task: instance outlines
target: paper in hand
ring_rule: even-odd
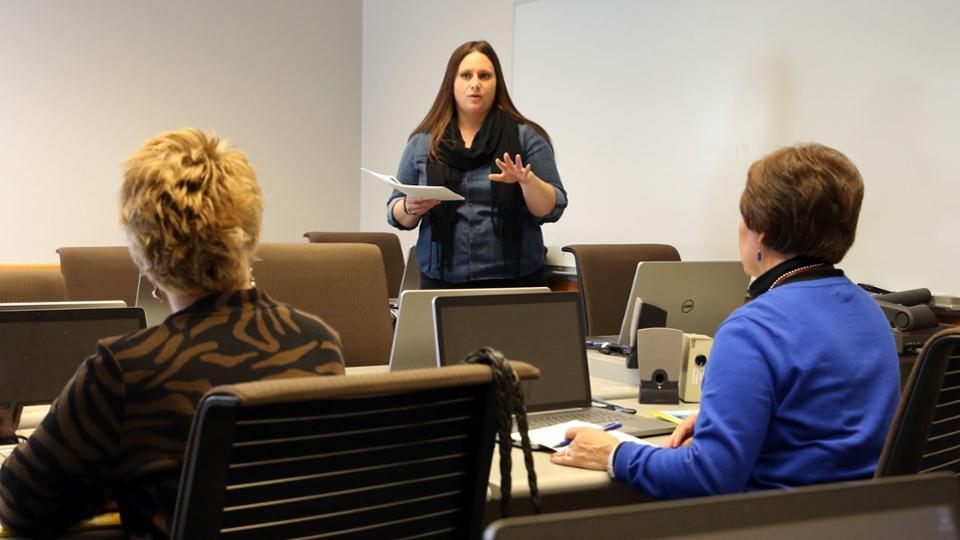
[[[365,168],[361,168],[361,171],[373,178],[407,195],[417,197],[421,199],[447,201],[463,201],[464,197],[443,186],[432,186],[410,185],[399,182],[395,177],[375,172]]]

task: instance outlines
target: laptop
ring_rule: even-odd
[[[744,303],[750,279],[744,272],[742,265],[739,261],[647,261],[638,263],[619,334],[617,338],[620,344],[634,346],[636,337],[632,322],[637,299],[656,305],[667,312],[666,327],[683,330],[684,332],[713,336],[718,326],[736,309]]]
[[[29,311],[0,311],[0,404],[11,405],[16,426],[23,405],[50,403],[56,398],[84,359],[94,353],[97,339],[125,334],[145,328],[144,312],[141,308],[124,308],[35,310]]]
[[[416,246],[411,246],[408,251],[404,272],[401,281],[400,287],[401,295],[403,291],[420,289],[421,285],[421,272],[418,264],[416,260],[415,251]]]
[[[592,407],[589,373],[584,342],[584,330],[579,292],[558,292],[557,293],[438,297],[434,299],[434,318],[437,352],[441,365],[457,364],[470,353],[484,346],[492,347],[502,352],[507,358],[525,361],[539,368],[541,372],[540,379],[532,381],[526,386],[526,405],[531,428],[543,427],[573,420],[579,420],[600,424],[618,421],[623,424],[622,431],[637,436],[649,436],[670,433],[674,426],[661,420]]]
[[[160,325],[171,313],[170,305],[153,297],[152,293],[155,286],[147,276],[141,272],[139,279],[138,289],[136,297],[136,306],[143,309],[146,319],[146,324],[150,327]]]
[[[905,538],[948,540],[960,540],[960,492],[955,479],[946,472],[807,486],[788,490],[774,490],[673,501],[657,502],[502,519],[490,524],[483,536],[484,540],[518,540],[532,538],[589,538],[593,540],[636,539],[711,540],[802,540],[820,538],[842,538],[846,540],[898,540]]]
[[[512,294],[547,293],[551,290],[545,286],[524,288],[457,289],[423,290],[409,290],[401,292],[397,321],[394,333],[389,365],[391,371],[433,367],[438,367],[433,320],[433,299],[442,296],[464,296]]]
[[[47,302],[0,303],[0,311],[21,311],[42,310],[65,309],[87,309],[110,308],[122,308],[127,307],[126,303],[121,300],[112,300],[108,301],[71,301]]]

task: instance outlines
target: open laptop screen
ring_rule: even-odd
[[[25,404],[49,403],[54,400],[85,358],[94,353],[97,339],[126,334],[145,327],[143,310],[138,308],[109,308],[105,309],[70,309],[0,312],[0,402],[13,405],[15,417],[19,407]]]
[[[533,294],[462,297],[439,297],[434,300],[437,352],[441,365],[457,364],[468,354],[484,346],[492,347],[502,352],[508,359],[522,360],[541,369],[540,379],[530,382],[527,392],[527,407],[531,412],[546,410],[590,406],[591,400],[579,293],[544,293]]]
[[[743,304],[750,281],[739,261],[669,261],[646,261],[638,264],[628,299],[619,337],[620,343],[632,344],[630,323],[637,298],[660,307],[667,312],[666,326],[686,332],[713,336],[717,328],[735,309]]]

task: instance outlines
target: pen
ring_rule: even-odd
[[[603,432],[610,431],[618,429],[622,427],[622,423],[618,421],[614,421],[609,423],[602,427]],[[565,439],[559,444],[553,447],[556,448],[562,448],[567,446],[573,441],[569,439]]]

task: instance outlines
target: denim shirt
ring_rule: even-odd
[[[491,215],[491,182],[488,177],[494,164],[463,172],[461,182],[456,191],[465,196],[465,201],[440,203],[458,205],[455,223],[452,264],[441,274],[439,253],[435,252],[431,257],[431,221],[429,212],[421,218],[415,256],[422,272],[429,277],[455,283],[489,279],[510,279],[527,275],[544,266],[545,250],[540,224],[557,221],[567,205],[567,197],[558,174],[552,149],[545,139],[531,127],[521,124],[518,130],[524,165],[530,164],[535,175],[555,188],[557,200],[554,210],[540,219],[529,214],[523,226],[523,239],[516,276],[504,263],[501,242],[494,233]],[[427,185],[426,171],[429,139],[428,133],[417,133],[409,141],[402,156],[396,178],[404,184]],[[404,195],[394,189],[387,203],[387,218],[389,223],[398,229],[409,230],[394,219],[392,209],[395,202]]]

